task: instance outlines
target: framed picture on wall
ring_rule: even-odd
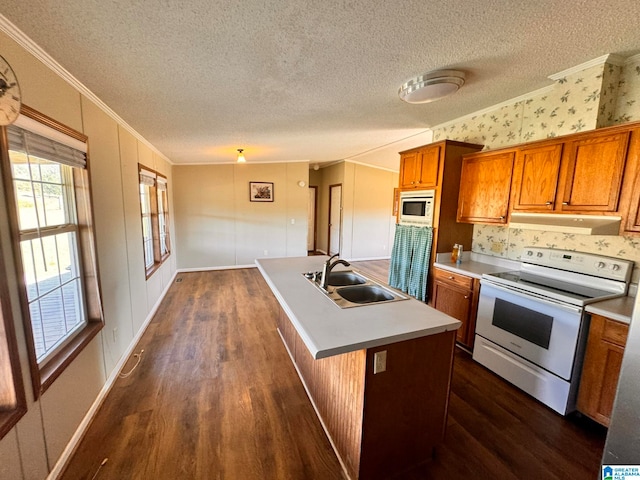
[[[250,202],[274,202],[274,182],[250,182]]]

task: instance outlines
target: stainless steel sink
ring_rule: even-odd
[[[365,277],[352,271],[332,271],[329,275],[327,283],[331,286],[337,286],[360,285],[364,284],[368,281]]]
[[[378,282],[367,277],[361,273],[350,270],[340,271],[331,272],[329,276],[327,290],[321,288],[319,284],[320,278],[319,272],[312,272],[303,274],[316,288],[341,308],[347,308],[393,302],[405,300],[410,298],[397,291],[383,285]]]
[[[379,286],[375,285],[356,285],[358,286],[345,287],[336,289],[336,293],[346,300],[353,303],[362,304],[375,303],[393,300],[395,297],[390,291],[386,290]]]

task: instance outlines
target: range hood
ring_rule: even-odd
[[[509,228],[516,228],[532,230],[539,230],[568,233],[588,235],[618,235],[621,221],[621,217],[617,216],[593,215],[552,214],[538,213],[521,213],[513,212],[510,219]]]

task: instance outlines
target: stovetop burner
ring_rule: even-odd
[[[527,290],[534,289],[540,293],[545,292],[554,298],[562,299],[566,298],[569,303],[576,304],[585,304],[604,299],[612,298],[612,293],[607,291],[587,286],[579,285],[537,276],[528,274],[518,271],[509,271],[490,274],[486,277],[503,280],[505,283],[512,284],[520,288]],[[618,296],[622,292],[617,292],[613,296]]]
[[[626,295],[633,262],[610,257],[579,252],[535,247],[526,247],[522,255],[523,261],[520,271],[510,271],[483,275],[483,279],[541,297],[580,306],[602,300]]]

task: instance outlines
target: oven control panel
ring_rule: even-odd
[[[599,255],[589,253],[538,247],[525,247],[521,259],[523,263],[527,263],[566,270],[611,279],[623,281],[629,281],[633,267],[633,262],[618,258]]]

